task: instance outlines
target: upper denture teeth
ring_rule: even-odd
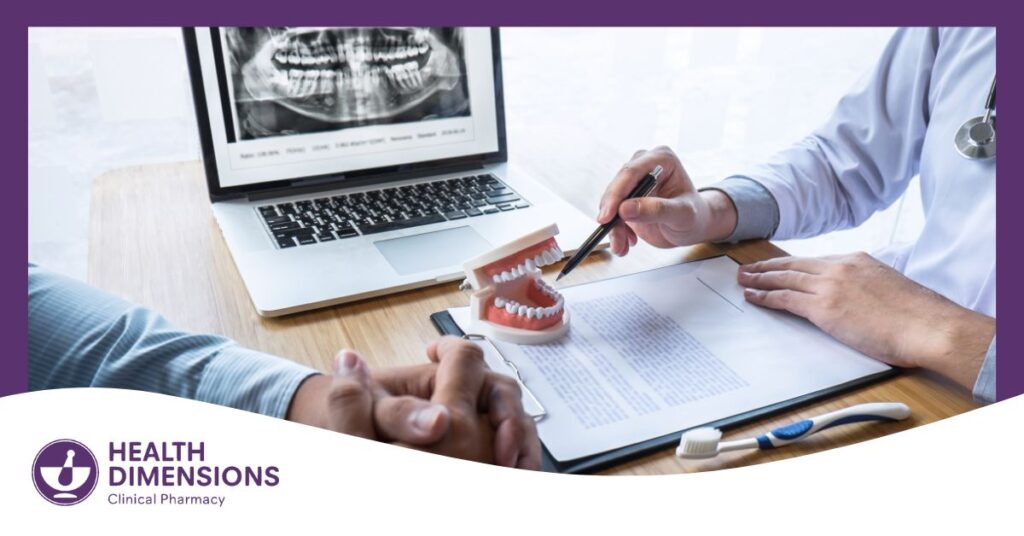
[[[494,274],[493,277],[493,282],[497,284],[502,282],[501,274],[500,273],[498,274]]]
[[[536,266],[540,267],[545,266],[548,264],[544,258],[542,254],[539,254],[533,258],[533,262],[534,262]]]
[[[531,272],[537,268],[537,266],[535,262],[531,259],[527,259],[524,264],[526,270],[531,271]]]

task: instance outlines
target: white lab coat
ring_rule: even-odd
[[[939,29],[898,29],[874,70],[841,100],[828,122],[805,140],[746,174],[768,188],[778,204],[780,220],[774,239],[805,237],[858,225],[875,212],[889,206],[901,196],[914,176],[919,175],[926,223],[915,243],[897,245],[875,254],[917,282],[966,307],[994,317],[996,304],[996,203],[995,160],[966,160],[954,148],[954,135],[965,120],[984,113],[984,105],[995,70],[995,30],[963,28]]]

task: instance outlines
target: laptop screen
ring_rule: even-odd
[[[223,27],[195,29],[196,54],[205,100],[207,127],[220,186],[225,188],[493,153],[499,150],[499,131],[491,32],[490,28],[338,28],[247,28]]]

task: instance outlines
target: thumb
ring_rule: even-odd
[[[388,396],[377,400],[373,410],[375,425],[381,441],[397,441],[416,446],[426,446],[434,443],[443,438],[449,427],[450,416],[445,406],[412,396]]]
[[[373,395],[366,364],[354,350],[341,350],[335,357],[333,381],[328,392],[326,425],[330,430],[372,439],[377,438],[373,420]]]
[[[691,204],[681,200],[651,197],[625,200],[620,207],[619,214],[624,220],[631,223],[641,223],[685,225],[693,221],[694,211]]]

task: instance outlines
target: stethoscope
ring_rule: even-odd
[[[986,111],[984,115],[972,118],[965,122],[956,133],[954,143],[959,154],[967,159],[978,160],[993,158],[996,152],[996,131],[995,126],[996,118],[993,114],[995,110],[996,100],[996,80],[994,76],[986,102]]]

